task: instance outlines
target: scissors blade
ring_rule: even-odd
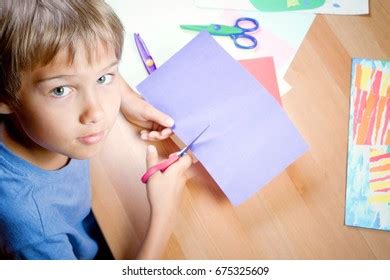
[[[207,30],[209,26],[210,25],[180,25],[181,28],[187,30],[196,31],[200,31]]]
[[[208,31],[211,35],[224,36],[228,36],[237,34],[241,34],[243,33],[243,29],[239,27],[215,24],[211,24],[209,25],[181,25],[179,26],[183,29],[195,31],[204,31],[204,30]]]
[[[209,124],[207,127],[203,129],[203,131],[199,133],[197,137],[188,145],[179,152],[178,155],[180,157],[184,155],[185,155],[185,154],[190,148],[200,137],[210,126]]]

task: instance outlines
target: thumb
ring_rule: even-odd
[[[186,155],[180,158],[177,164],[177,166],[180,172],[183,173],[190,167],[192,163],[192,159],[190,155],[186,154]]]
[[[149,168],[157,164],[158,162],[158,154],[156,149],[155,146],[152,145],[148,145],[146,155],[146,167]]]
[[[143,118],[148,121],[152,121],[160,125],[167,127],[172,127],[174,124],[174,120],[169,116],[163,113],[154,107],[152,105],[148,104],[143,113]]]

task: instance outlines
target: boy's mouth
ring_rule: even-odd
[[[104,130],[97,133],[90,134],[82,137],[79,137],[78,140],[82,143],[88,145],[92,145],[97,143],[101,141],[103,138],[105,134],[105,130]]]

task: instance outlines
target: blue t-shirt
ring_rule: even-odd
[[[98,246],[93,236],[97,226],[91,210],[91,197],[89,173],[89,162],[85,160],[72,160],[63,168],[53,171],[44,170],[29,163],[16,155],[0,141],[0,253],[8,258],[21,259],[93,259],[97,254]]]

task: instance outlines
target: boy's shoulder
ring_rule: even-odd
[[[67,224],[67,220],[75,216],[67,217],[71,215],[90,211],[89,175],[88,177],[89,166],[87,162],[77,161],[71,162],[64,172],[34,172],[33,166],[21,166],[21,162],[2,147],[2,143],[0,142],[0,249],[5,246],[11,250],[17,250],[26,246],[41,242],[50,236],[66,231]],[[60,173],[60,176],[45,176],[52,173],[55,174]],[[71,176],[75,169],[77,174]]]
[[[28,179],[28,177],[16,170],[18,172],[14,172],[13,168],[4,164],[4,158],[3,160],[0,154],[0,202],[0,245],[13,244],[13,247],[22,247],[33,242],[38,242],[44,238],[44,233],[40,218],[39,212],[37,207],[33,200],[33,185]]]
[[[18,197],[22,196],[26,193],[29,193],[33,187],[33,185],[28,176],[21,170],[20,170],[15,166],[8,160],[6,158],[3,153],[0,153],[0,196],[1,200],[0,207],[0,218],[4,211],[16,211],[21,208],[26,204],[18,205]],[[0,144],[0,151],[2,150],[1,143]]]
[[[0,206],[0,216],[2,219],[3,213],[12,212],[16,214],[21,211],[25,211],[25,208],[30,208],[28,201],[24,201],[24,199],[33,193],[34,182],[28,174],[27,174],[23,168],[19,168],[18,163],[13,160],[13,155],[10,156],[6,153],[10,153],[0,141],[0,197],[1,201]]]

